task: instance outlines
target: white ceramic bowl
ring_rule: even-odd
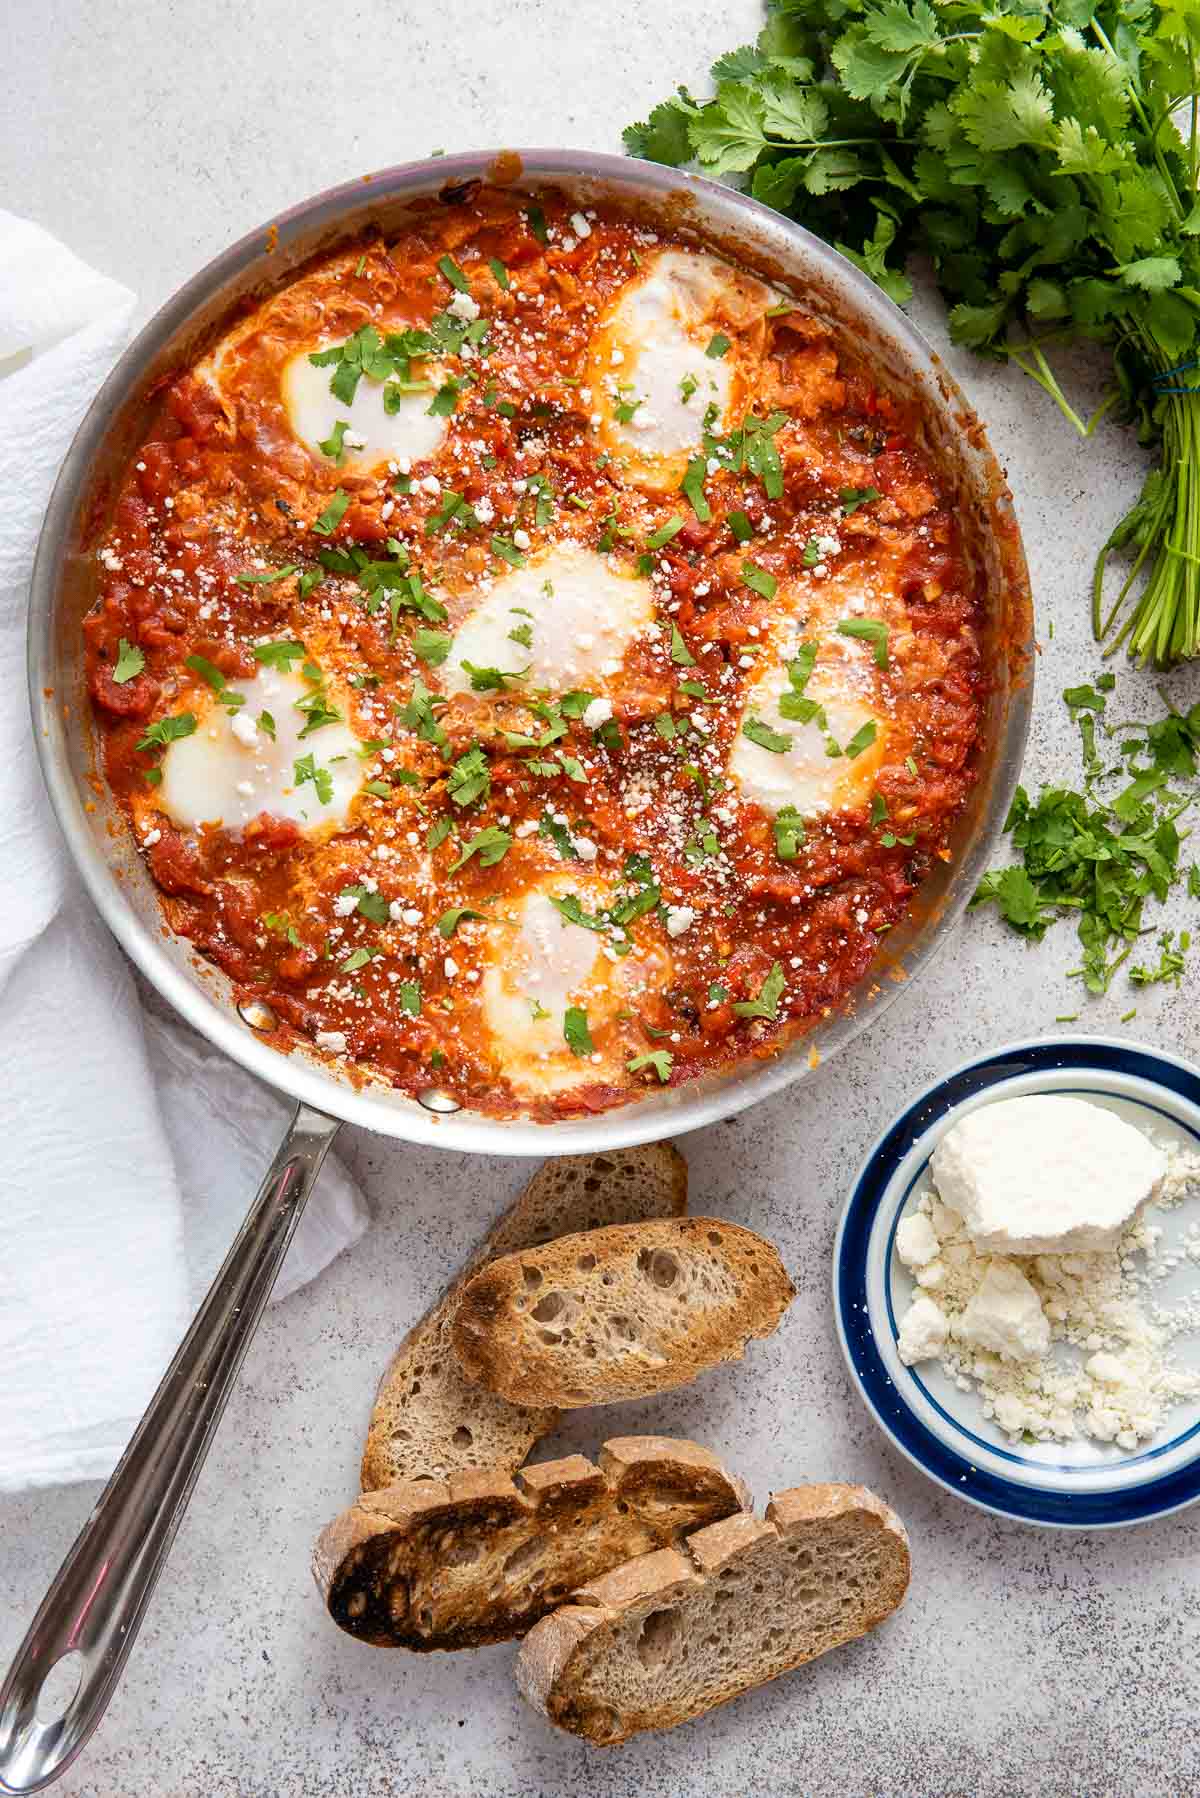
[[[919,1095],[875,1144],[858,1175],[839,1228],[834,1261],[834,1296],[840,1339],[853,1377],[865,1402],[896,1446],[930,1477],[970,1503],[1029,1522],[1060,1527],[1114,1527],[1162,1515],[1200,1498],[1200,1399],[1175,1405],[1159,1435],[1131,1450],[1091,1441],[1017,1443],[984,1416],[978,1393],[960,1391],[934,1361],[905,1367],[898,1354],[899,1321],[917,1287],[893,1250],[897,1224],[930,1186],[929,1161],[935,1146],[958,1116],[985,1103],[1031,1093],[1068,1093],[1110,1109],[1162,1144],[1200,1154],[1200,1073],[1187,1063],[1139,1045],[1101,1038],[1070,1038],[1011,1045],[962,1066]],[[1200,1289],[1200,1266],[1181,1253],[1176,1271],[1155,1285],[1146,1302],[1169,1304]],[[1200,1206],[1200,1193],[1176,1210],[1152,1214],[1164,1230],[1159,1261],[1179,1247]],[[1200,1339],[1181,1335],[1171,1347],[1177,1365],[1200,1374]]]

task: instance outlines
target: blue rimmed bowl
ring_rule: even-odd
[[[960,1391],[935,1362],[906,1367],[898,1354],[899,1324],[915,1286],[893,1250],[897,1225],[930,1185],[929,1160],[937,1143],[960,1114],[997,1099],[1035,1093],[1067,1093],[1111,1109],[1165,1146],[1200,1154],[1200,1071],[1185,1061],[1137,1044],[1098,1037],[1071,1037],[1009,1045],[959,1067],[916,1096],[871,1149],[855,1181],[837,1233],[834,1258],[834,1305],[839,1336],[851,1375],[867,1407],[896,1448],[944,1489],[986,1510],[1032,1524],[1063,1528],[1111,1528],[1158,1518],[1200,1499],[1200,1399],[1176,1404],[1158,1436],[1132,1450],[1088,1441],[1015,1443],[984,1416],[978,1394]],[[1175,1256],[1177,1264],[1154,1288],[1154,1302],[1168,1304],[1200,1288],[1200,1269],[1183,1251],[1183,1235],[1196,1211],[1195,1199],[1153,1216],[1163,1228],[1161,1257]],[[1200,1374],[1200,1339],[1180,1336],[1171,1350],[1179,1366]]]

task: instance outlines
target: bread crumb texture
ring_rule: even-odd
[[[583,1156],[565,1157],[543,1164],[467,1262],[447,1292],[404,1338],[382,1376],[372,1414],[361,1467],[361,1490],[372,1491],[407,1479],[448,1479],[470,1470],[518,1468],[539,1439],[554,1428],[559,1413],[544,1399],[530,1406],[513,1404],[466,1381],[451,1349],[451,1323],[461,1290],[472,1275],[496,1257],[536,1247],[556,1237],[605,1225],[679,1216],[687,1207],[687,1165],[673,1145],[661,1143]]]
[[[560,1727],[600,1746],[619,1744],[640,1731],[675,1727],[874,1628],[895,1610],[905,1595],[911,1570],[907,1535],[897,1515],[861,1486],[825,1485],[795,1488],[775,1496],[762,1522],[744,1513],[690,1535],[681,1545],[629,1562],[576,1594],[573,1602],[544,1619],[527,1636],[518,1659],[517,1678],[522,1695]]]
[[[466,1376],[515,1403],[547,1403],[566,1408],[647,1395],[684,1384],[720,1362],[742,1356],[747,1341],[773,1332],[795,1292],[776,1251],[768,1241],[737,1225],[713,1218],[688,1218],[605,1228],[562,1238],[537,1251],[499,1258],[465,1286],[452,1325],[453,1346]]]
[[[457,1476],[448,1483],[430,1480],[404,1482],[367,1495],[327,1526],[314,1550],[313,1574],[334,1620],[348,1633],[371,1644],[424,1651],[472,1647],[520,1635],[569,1593],[619,1563],[671,1543],[678,1535],[739,1512],[750,1496],[707,1449],[686,1440],[646,1436],[608,1440],[595,1465],[579,1454],[526,1467],[511,1480],[502,1469]]]

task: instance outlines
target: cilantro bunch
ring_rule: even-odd
[[[983,876],[971,905],[995,904],[1004,920],[1021,935],[1038,941],[1060,919],[1074,918],[1081,951],[1080,965],[1070,971],[1093,994],[1104,994],[1141,939],[1154,928],[1143,920],[1147,900],[1163,903],[1185,878],[1188,897],[1200,898],[1200,866],[1181,864],[1185,835],[1177,823],[1195,802],[1200,759],[1200,702],[1185,713],[1172,709],[1151,724],[1109,724],[1105,714],[1115,681],[1106,673],[1093,684],[1066,689],[1063,696],[1080,730],[1085,774],[1083,792],[1044,786],[1036,802],[1019,786],[1005,825],[1021,861]],[[1158,966],[1138,964],[1129,969],[1132,983],[1142,986],[1168,980],[1178,984],[1190,938],[1184,931],[1176,948],[1170,931],[1160,934]]]
[[[1115,527],[1097,558],[1093,588],[1094,631],[1139,659],[1165,663],[1200,653],[1200,257],[1200,208],[1197,204],[1200,9],[1195,0],[813,0],[769,0],[769,19],[755,46],[734,50],[714,63],[715,96],[697,102],[683,88],[624,134],[631,153],[672,165],[695,159],[707,174],[741,176],[753,195],[828,239],[902,304],[912,294],[904,265],[913,250],[928,256],[947,304],[952,339],[986,355],[1011,360],[1051,395],[1070,424],[1086,437],[1110,407],[1160,453],[1137,503]],[[1055,346],[1081,336],[1107,345],[1112,355],[1112,389],[1090,421],[1075,412],[1052,369]],[[1112,550],[1129,550],[1133,565],[1106,617],[1103,588],[1106,559]],[[1125,606],[1139,574],[1146,577],[1133,606]]]

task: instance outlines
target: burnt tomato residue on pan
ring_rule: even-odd
[[[576,212],[556,194],[533,200],[471,180],[450,186],[393,241],[371,235],[313,264],[231,327],[214,350],[173,380],[96,546],[101,595],[85,626],[89,680],[108,777],[162,893],[165,921],[280,1019],[282,1033],[415,1094],[434,1082],[484,1113],[551,1118],[602,1111],[644,1091],[759,1058],[852,997],[949,847],[971,785],[987,692],[977,577],[965,557],[953,489],[902,400],[824,323],[696,244],[606,206]]]

